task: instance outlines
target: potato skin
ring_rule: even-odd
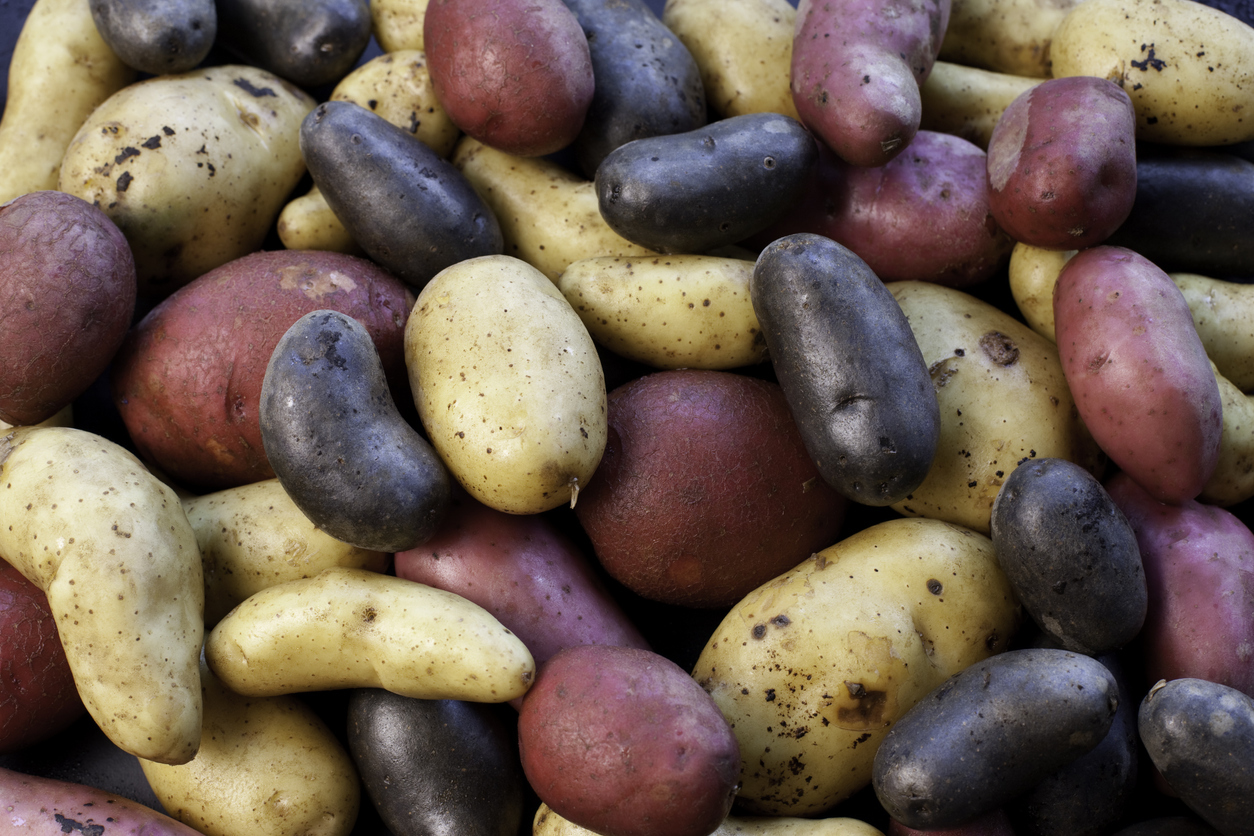
[[[552,153],[570,144],[578,135],[594,95],[593,69],[587,40],[573,12],[558,0],[431,0],[427,6],[423,27],[423,41],[436,94],[452,121],[469,135],[493,147],[517,156],[539,156]]]
[[[37,424],[54,415],[86,390],[107,367],[123,341],[134,313],[137,289],[134,259],[125,237],[103,211],[81,199],[56,191],[33,192],[0,206],[0,320],[5,337],[4,363],[0,364],[0,420],[16,425]]]
[[[217,34],[217,14],[214,0],[144,0],[140,2],[120,2],[116,0],[91,0],[91,13],[98,30],[109,45],[128,65],[151,75],[182,73],[192,70],[208,55]]]
[[[542,801],[564,818],[606,836],[707,836],[728,816],[735,795],[740,754],[735,737],[713,700],[675,663],[650,651],[585,644],[560,651],[543,666],[520,711],[518,727],[520,753],[525,774]]]
[[[365,50],[371,38],[372,20],[368,0],[215,0],[220,23],[219,45],[241,56],[244,62],[262,67],[306,89],[336,82],[349,72]]]

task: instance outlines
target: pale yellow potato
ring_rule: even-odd
[[[1190,309],[1195,327],[1210,358],[1223,376],[1242,392],[1248,393],[1254,390],[1254,285],[1225,281],[1189,273],[1170,273],[1170,277],[1181,291]]]
[[[724,117],[771,111],[799,119],[790,88],[792,46],[797,10],[785,0],[667,0],[661,19],[688,49],[697,65],[708,101],[717,114]]]
[[[691,255],[669,255],[626,258],[601,257],[574,262],[561,276],[557,285],[596,342],[621,356],[661,369],[732,369],[765,361],[766,345],[748,291],[755,262],[732,258]]]
[[[1009,74],[1044,79],[1051,77],[1051,41],[1054,32],[1069,10],[1083,0],[953,0],[949,22],[940,51],[941,60]]]
[[[1198,500],[1205,503],[1228,507],[1254,496],[1254,400],[1222,375],[1213,359],[1211,365],[1220,391],[1223,421],[1218,461],[1214,471],[1199,495]]]
[[[452,475],[478,502],[513,515],[539,513],[569,502],[572,506],[600,463],[608,434],[605,382],[595,344],[571,305],[549,279],[525,262],[510,256],[486,256],[463,261],[438,273],[422,290],[405,327],[404,352],[415,407],[431,442]]]
[[[1023,93],[1039,84],[1044,80],[974,68],[938,60],[920,90],[923,106],[920,129],[957,135],[986,150],[993,130],[1006,108]]]
[[[833,817],[813,819],[784,816],[752,816],[730,815],[709,836],[884,836],[881,830],[861,820],[849,817]],[[532,836],[591,836],[594,832],[569,821],[552,810],[547,804],[541,803],[533,819]]]
[[[0,204],[27,193],[56,189],[62,158],[79,128],[98,105],[136,79],[136,71],[123,63],[101,37],[92,18],[89,0],[37,0],[27,17],[14,48],[9,67],[7,99],[0,122]]]
[[[897,282],[886,285],[903,309],[929,370],[940,408],[941,432],[934,461],[921,486],[892,507],[900,513],[949,521],[983,533],[990,532],[991,507],[1003,483],[1021,462],[1036,458],[1064,458],[1096,474],[1105,459],[1080,418],[1064,376],[1056,345],[1000,310],[961,291],[928,282]]]
[[[0,528],[0,556],[45,592],[79,693],[91,717],[114,744],[131,755],[165,763],[184,763],[194,757],[201,738],[202,704],[198,662],[203,635],[203,587],[201,563],[194,533],[174,492],[150,474],[128,450],[98,435],[66,427],[26,427],[0,437]]]
[[[555,282],[571,263],[591,257],[657,255],[654,251],[631,242],[616,233],[601,216],[594,183],[544,158],[514,156],[485,145],[469,137],[462,137],[451,159],[496,216],[503,234],[505,254],[516,257],[530,264]]]
[[[409,49],[424,50],[424,24],[428,0],[371,0],[370,7],[374,37],[385,53]]]
[[[246,696],[273,696],[303,692],[349,688],[382,688],[402,696],[420,699],[458,699],[476,702],[504,702],[524,695],[534,679],[535,663],[524,644],[483,608],[458,595],[404,579],[360,569],[331,568],[314,577],[275,585],[253,595],[217,624],[205,641],[205,658],[211,670],[229,689]]]
[[[1194,146],[1222,145],[1254,140],[1254,28],[1227,14],[1192,0],[1087,0],[1070,11],[1055,31],[1051,48],[1054,76],[1094,76],[1118,83],[1130,97],[1136,113],[1136,135],[1139,140]]]
[[[196,534],[202,561],[205,587],[205,627],[211,628],[234,607],[262,589],[292,580],[312,577],[325,569],[335,567],[361,568],[381,573],[387,569],[388,554],[355,547],[334,538],[317,528],[291,499],[277,478],[184,499],[183,508]]]
[[[201,671],[204,707],[203,735],[197,756],[186,764],[168,765],[140,759],[140,766],[154,794],[169,815],[207,836],[346,836],[352,831],[360,806],[360,784],[354,763],[336,736],[311,708],[296,697],[245,698],[229,690],[202,664]]]
[[[896,720],[931,690],[969,665],[1005,650],[1020,621],[1020,607],[997,562],[991,540],[982,534],[935,519],[897,519],[867,528],[822,551],[746,596],[734,606],[707,642],[692,675],[712,696],[736,734],[742,758],[740,810],[774,816],[818,815],[869,784],[875,752]]]
[[[364,251],[327,203],[316,183],[306,194],[293,199],[284,206],[277,219],[277,233],[285,248],[292,250],[317,250],[364,256]]]
[[[298,143],[301,121],[316,103],[311,97],[271,73],[253,67],[228,65],[151,79],[131,85],[110,97],[90,115],[70,144],[63,159],[58,188],[99,206],[121,228],[132,248],[141,294],[163,295],[226,262],[260,249],[287,197],[306,171]]]
[[[1076,250],[1061,251],[1044,249],[1017,241],[1012,251],[1009,266],[1009,285],[1013,299],[1028,325],[1037,333],[1051,341],[1055,341],[1055,324],[1053,308],[1053,295],[1058,276],[1065,264],[1076,254]]]

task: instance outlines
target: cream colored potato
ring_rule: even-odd
[[[288,195],[306,171],[299,147],[299,127],[315,100],[271,73],[253,67],[227,65],[141,81],[114,94],[94,111],[72,141],[63,159],[58,188],[99,206],[116,223],[132,245],[141,294],[164,295],[217,266],[259,249]]]
[[[739,808],[756,815],[803,816],[819,815],[869,784],[874,754],[895,721],[927,693],[964,668],[1006,648],[1020,621],[1019,605],[996,560],[991,540],[982,534],[937,520],[898,519],[872,526],[824,550],[751,593],[734,606],[710,638],[693,670],[693,677],[712,695],[737,736],[742,762]]]
[[[206,627],[211,628],[234,607],[260,590],[288,581],[312,577],[325,569],[339,566],[385,572],[389,559],[386,553],[357,548],[336,539],[317,528],[294,503],[276,478],[183,500],[183,508],[195,532],[200,551],[204,573]]]
[[[292,250],[317,250],[364,256],[364,251],[345,227],[327,203],[316,183],[306,194],[293,199],[282,208],[277,221],[277,233],[285,248]]]
[[[309,691],[372,687],[419,699],[458,699],[476,702],[503,702],[525,695],[534,677],[534,660],[524,644],[483,608],[455,594],[404,579],[359,569],[331,568],[310,579],[291,581],[259,591],[225,617],[209,634],[204,652],[210,669],[229,689],[246,696],[272,696]]]
[[[1076,254],[1077,250],[1061,251],[1045,249],[1017,242],[1012,251],[1009,266],[1009,284],[1012,295],[1020,312],[1029,326],[1037,333],[1051,341],[1055,341],[1055,331],[1053,305],[1053,294],[1059,273],[1070,258]]]
[[[1213,360],[1210,364],[1220,390],[1223,423],[1218,461],[1215,469],[1197,499],[1205,503],[1228,507],[1254,496],[1254,400],[1222,375]]]
[[[246,698],[228,690],[202,663],[201,672],[204,707],[203,737],[195,758],[184,765],[166,765],[140,759],[141,768],[156,798],[170,815],[207,836],[346,836],[352,831],[360,806],[360,785],[354,762],[334,734],[312,709],[295,697]]]
[[[1053,33],[1070,9],[1082,0],[954,0],[940,55],[942,60],[1007,74],[1045,79],[1051,76],[1050,46]]]
[[[749,282],[755,262],[731,258],[689,255],[626,258],[603,257],[574,262],[561,276],[557,285],[597,343],[622,356],[661,369],[732,369],[766,360],[766,346],[749,294]]]
[[[986,150],[994,127],[1007,107],[1020,95],[1038,84],[1043,80],[969,67],[944,61],[936,61],[931,73],[920,89],[923,109],[920,129],[957,135]]]
[[[847,817],[834,817],[815,819],[781,816],[750,816],[730,815],[709,836],[883,836],[881,831],[869,824],[858,819]],[[594,832],[580,826],[562,817],[542,802],[533,819],[532,836],[593,836]]]
[[[134,80],[137,72],[122,62],[100,36],[92,17],[89,0],[37,0],[28,14],[10,59],[7,99],[0,122],[0,204],[30,192],[56,189],[62,158],[79,128],[97,106]]]
[[[195,535],[173,491],[153,477],[130,452],[100,436],[70,427],[19,428],[0,438],[0,535],[0,555],[46,594],[77,688],[89,713],[108,738],[127,753],[163,763],[184,763],[193,757],[200,742],[202,711],[198,661],[203,634],[203,581]]]
[[[987,534],[992,505],[1003,482],[1022,461],[1034,458],[1064,458],[1096,473],[1104,459],[1076,410],[1054,343],[996,308],[961,291],[925,282],[895,282],[887,285],[903,309],[929,369],[940,407],[941,434],[933,464],[920,487],[892,508],[903,514],[946,520]]]
[[[588,483],[600,461],[608,435],[604,376],[594,343],[574,310],[552,282],[532,266],[511,256],[486,256],[463,261],[438,273],[421,291],[405,329],[405,359],[415,406],[432,445],[457,481],[481,503],[512,514],[534,514],[576,501],[579,489]]]
[[[1206,146],[1230,144],[1254,139],[1254,39],[1254,29],[1234,17],[1192,0],[1086,0],[1068,13],[1055,32],[1051,48],[1054,76],[1094,76],[1118,83],[1130,97],[1136,111],[1137,139],[1180,145]]]
[[[424,50],[424,28],[425,16],[428,0],[371,0],[370,5],[374,37],[384,52],[392,52],[409,49]]]
[[[633,243],[614,232],[601,216],[594,184],[550,161],[540,158],[517,157],[489,147],[469,137],[463,137],[457,145],[452,160],[496,216],[502,230],[505,253],[531,264],[555,283],[570,263],[591,257],[657,255],[653,251]]]
[[[1225,378],[1241,391],[1247,393],[1254,390],[1254,285],[1224,281],[1189,273],[1173,273],[1169,275],[1181,291],[1190,309],[1195,327],[1210,358]]]
[[[793,36],[797,10],[785,0],[667,0],[661,19],[688,49],[697,64],[707,99],[716,113],[724,117],[763,112],[773,112],[799,119],[790,89],[790,76]]]

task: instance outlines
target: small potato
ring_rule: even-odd
[[[1218,386],[1222,402],[1223,422],[1218,459],[1215,469],[1197,497],[1200,502],[1226,507],[1231,507],[1254,496],[1254,397],[1245,394],[1225,377],[1212,361],[1210,365]]]
[[[1051,341],[1055,341],[1055,327],[1053,305],[1053,294],[1058,275],[1067,261],[1076,254],[1076,250],[1051,250],[1017,242],[1012,250],[1009,266],[1009,279],[1011,293],[1026,323],[1037,333]]]

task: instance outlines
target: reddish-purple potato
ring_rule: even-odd
[[[28,775],[0,767],[0,810],[5,816],[3,832],[8,836],[44,836],[77,831],[82,834],[98,834],[102,836],[202,836],[199,832],[149,807],[124,797],[85,785]]]

